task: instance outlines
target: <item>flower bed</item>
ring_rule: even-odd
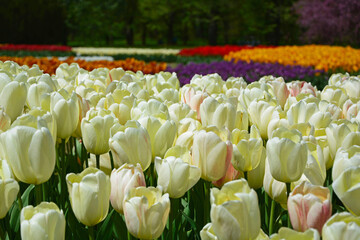
[[[181,50],[178,54],[182,56],[223,56],[230,53],[230,52],[234,52],[247,49],[262,48],[273,48],[273,46],[265,46],[261,45],[257,46],[250,46],[246,45],[242,46],[236,45],[226,45],[224,46],[204,46],[192,48],[188,48],[182,49]]]
[[[286,66],[279,64],[254,63],[254,62],[247,63],[242,61],[238,61],[237,63],[223,61],[221,62],[213,62],[208,64],[204,63],[192,63],[185,65],[181,64],[175,67],[168,66],[166,71],[176,72],[181,84],[188,84],[194,75],[199,74],[204,75],[208,74],[217,73],[224,79],[226,79],[232,76],[235,77],[244,77],[245,81],[252,82],[259,80],[263,76],[267,75],[280,76],[284,77],[284,79],[288,81],[298,79],[311,79],[311,78],[324,73],[324,72],[319,70],[315,70],[311,67],[293,66],[290,65]]]
[[[173,55],[178,53],[180,51],[177,49],[164,49],[158,48],[160,49],[144,48],[104,48],[82,47],[74,47],[73,46],[72,51],[79,55],[109,55],[126,54],[130,55],[135,54],[141,54],[150,55],[154,54],[169,55]]]
[[[75,61],[74,57],[70,57],[65,60],[60,61],[57,57],[49,58],[43,58],[25,57],[21,58],[11,57],[0,57],[0,61],[14,61],[21,65],[26,65],[31,66],[36,63],[42,71],[43,70],[45,73],[54,74],[58,66],[63,63],[67,63],[69,64],[73,63],[77,63],[83,68],[90,71],[97,68],[101,68],[105,67],[110,69],[115,68],[121,67],[126,70],[137,71],[142,71],[145,73],[156,73],[162,71],[166,69],[166,63],[161,63],[153,62],[147,63],[131,58],[123,60],[113,61],[102,60],[94,61],[87,61],[79,59]]]
[[[38,67],[20,66],[14,62],[0,62],[0,143],[1,149],[0,172],[1,220],[0,238],[5,239],[42,239],[46,238],[73,239],[128,239],[130,235],[142,239],[166,238],[193,239],[273,239],[321,239],[330,239],[334,236],[340,239],[351,234],[356,240],[360,234],[360,205],[357,198],[360,184],[360,77],[334,73],[329,79],[327,86],[321,91],[305,81],[285,82],[282,77],[266,76],[248,85],[242,78],[231,77],[225,81],[219,74],[197,75],[182,87],[175,73],[165,72],[150,74],[113,69],[97,68],[91,71],[83,69],[76,63],[59,65],[52,77],[43,73]]]
[[[292,65],[311,66],[318,70],[323,70],[325,71],[342,69],[349,72],[356,72],[360,70],[360,50],[349,47],[340,47],[321,45],[308,45],[304,46],[283,46],[275,48],[265,49],[249,49],[230,53],[224,57],[225,60],[230,61],[238,61],[270,63],[277,63],[285,65]]]
[[[72,48],[68,46],[48,45],[40,45],[20,44],[3,44],[5,45],[0,45],[0,50],[13,51],[54,51],[63,52],[70,51],[73,49]]]

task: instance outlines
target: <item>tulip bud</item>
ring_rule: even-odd
[[[71,206],[74,213],[77,219],[82,223],[87,226],[93,226],[97,224],[105,219],[108,213],[109,205],[109,201],[111,189],[109,177],[103,172],[96,168],[91,167],[87,168],[79,174],[69,173],[66,177],[67,184]]]
[[[220,239],[254,239],[259,235],[261,219],[260,221],[260,214],[257,195],[255,191],[249,187],[245,179],[241,179],[226,183],[220,190],[216,188],[212,188],[210,193],[211,211],[211,219],[215,235]],[[252,224],[247,224],[250,220]]]
[[[42,240],[52,239],[57,240],[65,240],[65,217],[62,210],[60,210],[56,204],[52,202],[41,202],[38,206],[34,207],[30,205],[23,208],[21,212],[20,220],[21,224],[21,238],[24,240],[35,240],[33,239]]]
[[[121,214],[123,214],[123,202],[126,195],[131,189],[141,186],[146,186],[145,179],[143,172],[141,168],[140,164],[134,165],[126,163],[117,169],[113,169],[110,177],[111,185],[111,191],[110,198],[111,204],[114,209]]]
[[[151,187],[146,188],[144,187],[138,187],[134,189],[130,189],[129,193],[126,195],[123,206],[126,225],[129,232],[134,236],[141,239],[154,239],[159,237],[162,233],[164,229],[169,215],[170,209],[170,202],[169,195],[167,194],[162,195],[161,190],[157,188]]]
[[[155,165],[156,171],[158,176],[157,185],[162,187],[164,193],[168,193],[171,198],[180,198],[190,189],[197,183],[201,176],[201,172],[199,168],[183,161],[179,158],[171,156],[166,158],[162,159],[158,157],[155,158]]]
[[[194,134],[192,152],[193,164],[201,169],[201,178],[207,181],[216,181],[223,177],[226,173],[227,169],[232,157],[232,143],[224,137],[220,137],[221,132],[214,127],[216,132],[212,131],[200,130]],[[227,133],[222,133],[223,135]]]
[[[358,201],[360,194],[360,166],[356,165],[358,166],[349,167],[336,178],[332,185],[334,190],[334,191],[346,208],[352,213],[357,216],[360,216],[360,206]]]
[[[185,85],[180,89],[181,97],[181,101],[185,103],[190,106],[191,109],[197,113],[197,119],[199,120],[201,119],[200,110],[200,106],[204,99],[208,97],[208,95],[205,91],[196,91],[195,88],[189,85]]]
[[[56,158],[55,144],[53,141],[52,136],[48,129],[44,127],[37,129],[26,126],[16,126],[5,132],[0,135],[0,140],[4,157],[10,165],[17,179],[28,184],[40,184],[47,181],[51,176],[54,170]]]
[[[135,165],[139,163],[144,171],[150,166],[152,157],[150,137],[146,129],[142,126],[136,120],[132,120],[127,122],[124,126],[122,126],[113,133],[111,133],[109,141],[109,145],[114,157],[114,161],[115,167],[120,167],[125,163],[129,163]]]
[[[113,116],[109,110],[101,109],[96,109],[92,108],[87,112],[86,117],[82,119],[81,125],[81,129],[83,137],[84,144],[88,152],[98,155],[103,154],[109,152],[110,148],[109,146],[110,130],[117,121],[117,119]]]
[[[323,240],[356,240],[360,239],[360,217],[356,217],[351,214],[347,212],[340,212],[342,213],[337,213],[332,216],[324,225],[322,230],[322,234]]]
[[[60,90],[60,91],[52,93],[51,96],[50,108],[51,112],[55,118],[57,123],[57,136],[62,139],[66,139],[71,136],[71,134],[75,131],[78,124],[79,118],[79,108],[77,96],[74,91],[71,95],[64,90]]]
[[[325,223],[331,216],[332,210],[332,206],[330,197],[330,193],[329,189],[324,187],[313,185],[307,182],[302,182],[301,184],[296,186],[290,194],[287,202],[288,210],[292,226],[295,230],[304,232],[306,230],[310,228],[316,228],[321,234],[322,228]]]
[[[13,179],[13,177],[11,169],[6,160],[0,160],[0,219],[4,218],[15,200],[19,191],[19,186],[18,182]]]
[[[317,230],[311,228],[306,230],[305,232],[298,232],[291,229],[289,228],[283,227],[281,228],[280,228],[278,233],[276,234],[271,235],[271,239],[274,240],[284,240],[282,239],[293,240],[299,239],[304,240],[320,240],[320,236]]]
[[[299,131],[295,130],[289,130],[281,127],[274,131],[272,135],[272,138],[268,140],[266,149],[270,168],[271,174],[276,180],[287,183],[294,182],[300,178],[304,171],[307,160],[307,151],[308,151],[306,143],[302,141],[302,137]]]

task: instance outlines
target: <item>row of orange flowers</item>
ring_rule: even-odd
[[[146,63],[143,61],[137,60],[133,58],[128,58],[124,60],[111,61],[105,60],[91,61],[87,61],[79,59],[75,59],[74,57],[70,57],[65,60],[60,60],[55,57],[51,58],[47,58],[23,57],[14,57],[0,56],[0,61],[12,61],[16,62],[20,65],[32,66],[33,64],[37,64],[41,70],[43,70],[45,73],[54,74],[58,66],[63,63],[67,63],[69,64],[74,63],[78,63],[80,67],[89,71],[98,68],[103,68],[105,67],[111,69],[120,67],[126,70],[135,71],[142,71],[143,73],[150,74],[156,73],[166,70],[167,64],[163,62],[152,62]]]
[[[318,70],[323,70],[327,71],[331,70],[342,69],[349,72],[356,72],[360,70],[360,49],[356,49],[349,47],[332,46],[322,45],[306,45],[304,46],[280,46],[276,48],[264,48],[246,49],[235,52],[231,52],[224,57],[225,60],[230,61],[240,61],[268,63],[277,63],[285,65],[294,65],[311,66]]]

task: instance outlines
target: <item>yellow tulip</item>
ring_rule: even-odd
[[[351,214],[347,212],[340,212],[342,213],[337,213],[332,216],[324,225],[322,230],[322,234],[323,240],[355,240],[360,239],[360,218],[356,217]]]
[[[278,233],[276,234],[271,235],[271,238],[269,239],[276,240],[296,240],[300,239],[305,240],[320,240],[320,236],[317,230],[311,228],[307,230],[304,232],[298,232],[289,228],[283,227],[281,228],[280,228]]]

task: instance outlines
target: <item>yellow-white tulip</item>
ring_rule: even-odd
[[[341,108],[342,106],[349,97],[348,96],[344,88],[340,87],[332,86],[326,86],[321,93],[321,100],[325,100],[336,105]]]
[[[235,239],[255,239],[258,235],[260,231],[260,214],[257,195],[255,191],[249,187],[245,179],[239,179],[241,180],[236,180],[226,183],[220,190],[216,188],[212,188],[210,193],[211,211],[211,220],[214,233],[220,239],[226,239],[230,240]]]
[[[245,172],[251,171],[257,167],[261,160],[261,159],[265,157],[265,153],[266,151],[263,145],[263,142],[259,132],[255,125],[251,126],[250,134],[248,134],[246,130],[241,131],[238,129],[234,129],[232,133],[233,153],[233,157],[231,161],[233,165],[237,170]]]
[[[0,85],[0,104],[3,108],[6,113],[11,119],[11,121],[13,121],[19,116],[22,114],[27,97],[27,88],[24,82],[10,81],[6,82],[1,80]]]
[[[4,218],[12,205],[16,198],[20,188],[18,182],[13,179],[13,175],[10,167],[6,161],[7,160],[0,160],[0,219]]]
[[[83,138],[82,138],[85,146],[88,152],[98,155],[103,154],[109,152],[110,148],[109,146],[110,130],[118,121],[113,114],[111,114],[110,110],[101,109],[97,109],[91,108],[87,113],[85,118],[82,119],[81,126],[81,130]]]
[[[270,170],[270,168],[267,157],[265,163],[265,171],[263,180],[263,184],[264,190],[270,197],[270,198],[279,203],[284,207],[285,206],[286,208],[287,200],[287,195],[286,184],[277,180],[272,177]]]
[[[360,217],[356,217],[351,214],[347,212],[340,212],[342,213],[337,213],[332,216],[324,225],[322,230],[322,234],[323,240],[356,240],[360,239]]]
[[[160,118],[156,118],[152,116],[148,117],[143,117],[138,120],[141,125],[146,128],[149,134],[151,143],[152,151],[152,157],[154,161],[155,156],[163,157],[165,153],[174,143],[177,132],[177,127],[174,121],[170,120],[164,120]]]
[[[38,206],[34,207],[30,205],[23,208],[21,211],[20,221],[21,225],[21,238],[24,240],[35,240],[33,239],[42,240],[52,239],[55,240],[65,240],[65,217],[62,210],[60,210],[56,204],[52,202],[41,202]]]
[[[50,109],[52,114],[55,118],[57,123],[57,136],[62,139],[65,139],[71,136],[71,134],[75,131],[78,124],[79,118],[79,108],[77,96],[73,91],[71,95],[65,90],[61,89],[60,91],[52,93],[51,96]]]
[[[105,219],[108,213],[111,188],[110,179],[105,173],[98,169],[91,167],[87,168],[79,174],[71,173],[67,174],[66,178],[69,194],[70,201],[72,209],[77,219],[82,223],[87,226],[93,226],[97,224]]]
[[[332,185],[335,192],[344,205],[349,211],[357,216],[360,216],[360,206],[358,200],[360,197],[360,166],[359,165],[350,167],[346,169],[336,178]]]
[[[341,174],[343,172],[348,168],[354,166],[359,166],[360,164],[360,146],[356,145],[346,148],[348,149],[341,147],[339,148],[336,154],[333,167],[332,170],[332,178],[334,182]]]
[[[276,180],[287,183],[293,182],[299,179],[303,173],[306,165],[307,159],[307,153],[308,149],[306,143],[302,139],[301,133],[296,130],[290,130],[283,128],[279,128],[272,133],[272,138],[268,140],[266,148],[271,174]]]
[[[284,227],[280,228],[278,233],[276,234],[271,235],[270,239],[273,240],[299,240],[297,239],[306,240],[320,240],[320,236],[319,232],[315,229],[311,228],[307,230],[304,232],[299,232],[291,229],[289,228]]]
[[[162,159],[158,157],[155,158],[155,165],[156,171],[158,176],[157,185],[162,187],[164,193],[168,193],[171,198],[180,198],[190,189],[197,183],[201,176],[201,172],[199,168],[188,163],[183,161],[182,159],[171,156],[166,158]]]
[[[126,196],[124,202],[124,213],[126,225],[129,232],[134,236],[141,239],[155,239],[159,237],[162,233],[166,225],[170,210],[170,202],[169,195],[167,194],[162,195],[161,190],[157,188],[151,187],[147,188],[143,187],[137,187],[139,188],[131,189]]]
[[[24,126],[16,126],[0,135],[0,140],[2,147],[2,152],[3,156],[8,162],[11,167],[16,178],[21,181],[30,184],[40,184],[47,181],[51,176],[55,167],[55,160],[56,156],[55,147],[51,133],[47,128],[43,127],[36,129],[32,127]]]
[[[142,126],[136,120],[131,120],[111,134],[109,141],[109,145],[114,157],[114,162],[116,169],[125,163],[129,163],[135,165],[139,163],[144,171],[150,166],[152,157],[150,137],[146,129]]]
[[[3,131],[5,131],[10,128],[11,123],[11,119],[5,112],[1,106],[0,107],[0,132]]]

